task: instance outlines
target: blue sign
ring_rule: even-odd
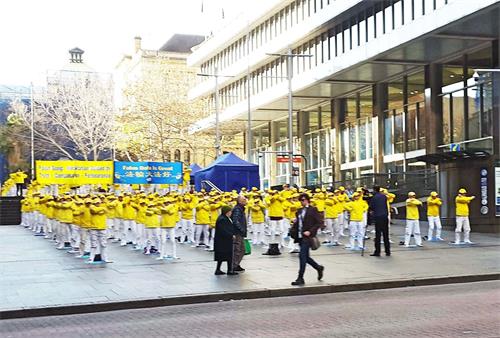
[[[182,184],[183,166],[181,162],[114,162],[114,183],[119,184]]]
[[[460,144],[457,144],[453,143],[455,144],[450,144],[450,151],[454,151],[458,152],[461,151],[461,147]]]

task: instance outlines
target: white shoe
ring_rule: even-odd
[[[464,243],[470,244],[473,243],[469,240],[465,240]]]
[[[107,259],[103,261],[105,262],[103,263],[114,263],[114,261]]]
[[[421,244],[417,244],[417,247],[423,247],[423,245]]]
[[[407,248],[411,247],[408,245],[410,244],[408,244],[403,245]]]
[[[454,244],[458,244],[457,245],[461,243],[459,241],[455,241]]]
[[[440,237],[437,237],[436,240],[440,241],[444,241],[444,239]]]

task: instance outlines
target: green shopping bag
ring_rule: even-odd
[[[252,250],[252,248],[250,240],[246,239],[244,239],[245,253],[245,255],[250,255]]]

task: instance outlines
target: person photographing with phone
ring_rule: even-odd
[[[310,197],[306,194],[300,194],[299,199],[301,207],[297,212],[293,225],[290,231],[291,236],[294,240],[294,242],[299,244],[300,248],[299,257],[300,262],[298,276],[294,282],[290,283],[295,286],[305,285],[304,276],[306,264],[311,265],[315,270],[316,268],[318,275],[317,277],[319,281],[323,278],[324,267],[320,265],[310,257],[310,248],[317,249],[319,246],[319,242],[316,236],[318,231],[322,225],[322,218],[316,207],[310,206]]]

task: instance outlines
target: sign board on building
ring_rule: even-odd
[[[495,192],[496,216],[500,216],[500,167],[495,167]]]
[[[484,215],[488,214],[489,209],[488,206],[488,171],[485,167],[480,170],[480,189],[481,205],[480,212],[483,216]]]
[[[454,144],[450,144],[450,151],[454,151],[457,152],[461,151],[461,147],[460,144],[452,143]]]
[[[277,156],[276,160],[277,160],[278,163],[288,163],[289,161],[289,160],[288,156]],[[294,157],[293,159],[293,163],[301,163],[301,157]]]

